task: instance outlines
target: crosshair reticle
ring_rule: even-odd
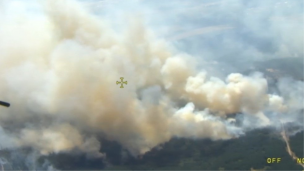
[[[120,77],[120,81],[121,79],[120,83],[119,81],[116,81],[117,86],[119,84],[121,84],[120,88],[124,88],[123,85],[124,84],[128,85],[127,84],[127,81],[123,81],[124,77]]]

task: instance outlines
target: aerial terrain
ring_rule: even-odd
[[[0,106],[0,170],[182,170],[248,170],[253,171],[276,170],[304,170],[304,63],[304,2],[300,0],[193,0],[189,1],[175,0],[169,1],[149,0],[0,0],[0,99],[1,103],[10,105]]]

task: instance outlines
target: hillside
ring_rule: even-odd
[[[268,170],[300,170],[301,168],[292,160],[285,150],[285,143],[281,140],[280,136],[272,133],[267,128],[262,130],[256,130],[249,133],[245,136],[239,138],[226,141],[217,141],[213,142],[209,140],[197,140],[177,139],[173,139],[167,143],[163,144],[161,149],[156,148],[146,154],[140,159],[131,158],[124,163],[117,166],[108,167],[113,170],[124,169],[173,169],[186,170],[209,169],[216,170],[220,169],[231,170],[248,170],[252,168],[256,169],[265,168]],[[292,148],[298,156],[303,156],[303,132],[298,134],[290,139]],[[278,163],[268,164],[266,161],[267,158],[281,158],[282,162]],[[114,163],[117,162],[117,158],[109,156],[108,160]]]

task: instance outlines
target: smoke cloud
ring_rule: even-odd
[[[182,31],[171,39],[164,37],[172,28],[159,26],[162,21],[155,20],[157,16],[171,13],[165,9],[160,15],[154,9],[156,3],[135,1],[129,4],[115,1],[100,3],[100,8],[87,2],[78,2],[66,0],[48,0],[39,2],[33,0],[26,3],[22,1],[1,1],[0,16],[0,98],[11,103],[11,108],[0,108],[0,138],[2,147],[9,148],[31,147],[43,155],[62,152],[79,151],[87,154],[92,157],[104,157],[99,151],[102,145],[97,139],[104,138],[118,142],[134,155],[142,154],[174,137],[222,139],[229,139],[243,135],[246,131],[267,126],[281,126],[278,121],[295,123],[303,129],[303,123],[299,119],[303,114],[303,82],[290,79],[283,79],[278,84],[278,91],[270,95],[267,80],[260,72],[247,75],[234,72],[227,74],[229,68],[220,66],[230,60],[250,63],[254,59],[281,57],[287,54],[303,57],[303,40],[298,38],[302,35],[298,28],[304,22],[294,23],[288,27],[288,35],[284,30],[286,26],[282,26],[281,20],[287,21],[285,16],[273,18],[268,23],[272,27],[265,27],[261,30],[259,17],[273,15],[265,9],[258,7],[258,2],[229,1],[203,4],[188,15],[196,16],[201,9],[205,24],[213,21],[213,25],[231,20],[230,24],[215,27],[206,25],[207,29],[186,34]],[[185,42],[174,42],[180,38],[207,35],[200,44],[201,48],[190,53],[182,51]],[[231,41],[236,37],[235,29],[242,26],[239,30],[245,35],[244,25],[251,28],[251,32],[261,32],[261,38],[256,40],[248,34],[244,39],[251,39],[252,45]],[[283,42],[282,47],[271,43],[265,48],[272,50],[264,53],[261,46],[254,48],[265,35],[274,30],[268,37],[272,42]],[[220,38],[219,32],[233,31],[215,46],[211,37]],[[123,90],[116,83],[122,77],[129,82]],[[211,60],[223,59],[219,66],[212,65],[213,70],[208,69]],[[251,6],[257,17],[248,14],[241,6]],[[214,21],[210,8],[223,11]],[[184,14],[179,20],[172,21],[173,25],[179,25],[182,20],[190,17]],[[188,11],[193,9],[190,2],[184,5]],[[164,9],[172,3],[161,3]],[[242,23],[237,17],[244,13]],[[195,54],[205,50],[199,58]],[[194,24],[189,26],[190,29],[198,27]],[[183,15],[185,8],[177,13]],[[225,13],[229,13],[228,18],[223,18]],[[122,7],[126,13],[118,12]],[[293,6],[296,2],[287,2]],[[214,51],[208,50],[212,45]],[[143,7],[141,12],[137,6]],[[267,3],[265,8],[272,4]],[[295,16],[289,16],[296,20]],[[283,10],[284,14],[289,12]],[[235,114],[235,118],[230,118]],[[134,13],[130,13],[134,9]]]

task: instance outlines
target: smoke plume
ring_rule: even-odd
[[[221,67],[216,67],[217,72],[204,68],[213,56],[207,49],[200,58],[176,48],[180,46],[160,35],[168,33],[168,28],[162,28],[148,17],[158,13],[152,10],[141,13],[136,9],[133,14],[127,13],[120,19],[118,13],[108,11],[103,3],[98,14],[88,2],[77,2],[66,0],[49,0],[38,2],[33,0],[26,3],[22,1],[0,1],[0,100],[11,102],[11,108],[0,108],[0,135],[1,145],[6,148],[15,148],[30,147],[44,155],[61,152],[80,151],[91,157],[104,157],[99,151],[102,145],[98,140],[100,137],[118,142],[134,155],[143,154],[159,144],[169,141],[173,137],[227,139],[237,137],[252,129],[268,126],[281,126],[277,121],[297,123],[302,129],[304,124],[297,119],[304,113],[301,103],[303,92],[303,82],[285,79],[278,83],[278,92],[270,94],[267,80],[261,73],[243,74],[234,72],[229,74],[220,71]],[[243,49],[246,45],[230,44],[231,36],[219,44],[214,55],[223,56],[223,51],[217,50],[221,45],[228,56],[224,61],[234,60],[249,53],[248,59],[255,55],[259,59],[263,58],[257,47]],[[299,44],[287,44],[276,50],[272,55],[299,51],[298,45],[304,43],[292,35],[283,36],[277,39],[287,42],[297,40]],[[223,25],[193,34],[182,34],[174,40],[199,34],[214,34],[219,31],[233,30],[236,26]],[[209,15],[207,9],[219,4],[223,8],[230,4],[218,3],[203,4],[203,12]],[[123,89],[115,84],[122,76],[128,83]],[[283,18],[278,18],[271,22],[276,34],[282,34],[282,28],[274,29],[274,23]],[[129,4],[112,4],[112,8],[117,5],[117,9],[124,8]],[[233,52],[238,50],[243,53],[232,57]],[[238,1],[234,1],[236,10],[240,9]],[[253,31],[260,31],[254,23],[252,27]],[[231,20],[236,16],[230,12]],[[249,20],[251,15],[244,15]],[[137,5],[144,2],[135,1]],[[148,19],[141,16],[145,13]],[[234,114],[238,114],[235,118],[231,118]]]

